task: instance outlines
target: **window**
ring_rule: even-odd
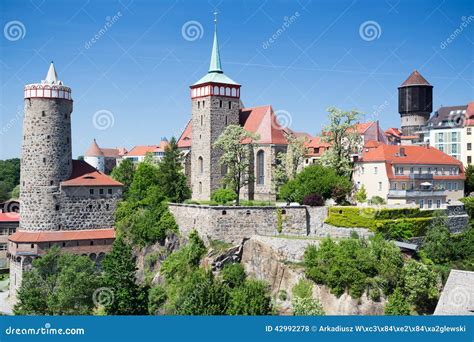
[[[437,175],[438,173],[438,168],[434,168],[434,174]]]
[[[414,168],[412,167],[410,167],[410,174],[413,174],[414,172]]]
[[[30,247],[31,248],[33,249],[34,248],[34,244],[31,244]]]
[[[378,172],[378,167],[374,167],[374,174],[377,174]]]
[[[402,183],[402,190],[406,190],[406,183]]]
[[[443,135],[443,133],[438,133],[437,136],[437,142],[444,142]]]
[[[7,243],[0,243],[0,251],[6,251],[7,249]]]
[[[467,128],[467,132],[466,133],[467,135],[471,135],[472,133],[472,128]]]
[[[469,156],[467,158],[467,163],[470,164],[472,163],[472,158],[473,157]]]
[[[459,189],[457,187],[458,183],[456,182],[454,182],[453,185],[453,190],[457,191]]]
[[[44,118],[45,114],[45,111],[42,111],[42,115]]]
[[[60,207],[57,203],[55,206],[55,210],[58,211],[59,211]]]
[[[257,154],[257,184],[263,185],[264,183],[264,152],[263,150],[259,150]]]
[[[203,174],[203,158],[201,156],[198,158],[198,162],[199,172],[201,174]]]
[[[439,200],[436,200],[436,208],[440,208],[441,206],[441,200],[437,199]]]
[[[382,182],[379,182],[378,185],[378,190],[381,191],[382,189]]]
[[[229,117],[225,116],[225,126],[229,125],[228,124],[228,118]]]
[[[431,167],[428,167],[428,174],[432,173],[431,172]]]
[[[421,167],[418,169],[420,175],[421,173],[422,175],[422,168]]]
[[[113,192],[111,188],[110,188],[107,190],[109,195],[112,195],[112,191]]]
[[[198,103],[198,109],[200,109],[200,101],[196,102]]]
[[[222,108],[222,105],[223,103],[221,99],[219,102],[219,107]]]
[[[94,190],[92,187],[90,190],[89,188],[90,195],[94,195]]]
[[[104,194],[104,189],[100,188],[102,189],[99,189],[99,194],[102,195]]]
[[[365,168],[363,167],[361,167],[361,174],[364,174],[365,170]]]
[[[203,124],[203,117],[201,114],[200,119],[200,123],[202,127]]]
[[[419,206],[421,210],[422,209],[424,208],[424,201],[422,198],[419,202]]]
[[[46,163],[46,158],[41,159],[43,160],[43,163]]]
[[[205,101],[202,101],[203,108],[205,108]]]
[[[199,193],[202,193],[202,182],[199,182]]]
[[[467,143],[467,150],[470,151],[472,150],[472,143]]]
[[[231,101],[229,101],[228,104],[228,109],[231,109],[232,108],[231,103]]]
[[[457,136],[458,138],[457,132],[452,132],[451,135],[451,140],[452,142],[456,142],[458,141]]]
[[[432,205],[433,203],[431,199],[429,200],[428,201],[428,208],[431,209],[432,207]]]

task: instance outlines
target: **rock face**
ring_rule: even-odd
[[[303,268],[290,263],[285,263],[285,261],[301,261],[303,256],[304,250],[309,244],[318,243],[310,240],[299,240],[253,236],[244,245],[241,261],[247,273],[260,280],[264,280],[270,285],[272,294],[278,297],[278,293],[285,292],[287,296],[286,300],[276,302],[280,307],[280,314],[287,314],[291,313],[291,300],[293,287],[298,283],[300,279],[305,277]],[[382,315],[384,305],[383,298],[381,302],[375,302],[369,299],[365,294],[360,299],[353,299],[348,294],[344,294],[339,298],[330,293],[330,290],[325,286],[315,284],[313,288],[313,297],[319,299],[324,309],[326,315]],[[284,252],[278,245],[286,246]],[[288,255],[288,250],[294,251]]]

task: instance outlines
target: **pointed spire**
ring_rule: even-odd
[[[401,87],[413,85],[428,85],[429,87],[430,83],[416,70],[414,70],[406,80],[402,83]]]
[[[54,65],[53,61],[52,60],[45,80],[47,83],[54,84],[58,84],[58,78]]]
[[[207,72],[211,73],[214,72],[219,73],[223,73],[223,71],[221,65],[220,55],[217,36],[217,16],[218,12],[216,11],[215,10],[214,15],[215,16],[214,21],[215,25],[214,36],[212,51],[211,56],[209,71]]]

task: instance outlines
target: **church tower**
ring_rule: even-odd
[[[41,83],[26,85],[24,89],[24,110],[22,156],[21,165],[20,194],[21,205],[20,210],[20,230],[60,230],[59,200],[60,183],[70,177],[72,172],[71,133],[71,115],[73,108],[73,102],[71,96],[71,89],[65,86],[59,80],[52,61],[46,77]]]
[[[432,111],[432,102],[433,98],[432,91],[433,87],[416,69],[399,88],[399,111],[401,118],[401,128],[403,136],[414,136],[422,127],[426,125]]]
[[[219,163],[222,153],[213,147],[214,143],[229,124],[238,125],[240,108],[240,85],[224,74],[221,64],[217,35],[217,19],[214,19],[215,28],[209,72],[197,82],[191,86],[192,114],[191,182],[193,199],[208,200],[212,192],[221,186],[224,173]]]

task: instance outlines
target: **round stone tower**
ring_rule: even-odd
[[[22,157],[21,162],[20,197],[21,204],[20,209],[20,230],[60,230],[60,204],[59,199],[60,183],[70,177],[72,172],[71,129],[71,115],[73,108],[73,102],[71,96],[71,89],[65,86],[58,79],[53,63],[51,63],[45,80],[40,83],[26,85],[24,91],[24,111]]]
[[[433,98],[432,91],[433,87],[416,69],[399,88],[399,111],[401,118],[401,131],[404,136],[414,136],[422,127],[426,125],[432,111],[432,102]]]

